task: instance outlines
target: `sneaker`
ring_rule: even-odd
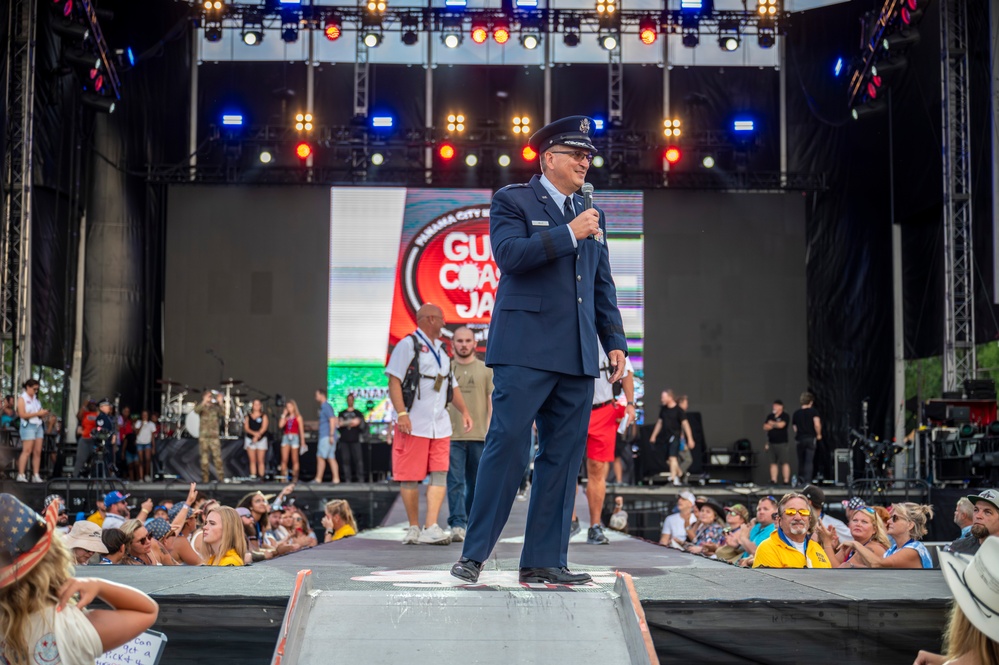
[[[28,482],[27,477],[23,474],[18,474],[16,480],[16,482],[20,482],[24,483]]]
[[[451,538],[447,535],[439,525],[435,524],[426,527],[419,533],[418,540],[418,544],[439,545],[447,545],[451,542]]]
[[[587,543],[594,545],[602,545],[609,544],[610,542],[609,538],[604,534],[602,525],[598,524],[599,525],[591,526],[588,530]]]
[[[42,483],[44,482],[42,478],[37,474],[34,474],[32,477],[31,482],[36,483]]]
[[[409,526],[403,539],[402,540],[402,544],[408,545],[417,544],[421,534],[421,529],[417,524]]]
[[[675,486],[680,487],[678,486],[683,486],[683,482],[680,478],[676,477],[675,476],[672,480],[672,484]]]
[[[257,475],[253,474],[252,473],[249,477],[250,481],[256,481],[259,479]]]
[[[451,542],[463,542],[465,537],[466,529],[463,527],[453,527],[451,530]]]
[[[152,481],[151,476],[147,475],[145,476],[144,477],[144,482],[148,483]]]
[[[570,533],[570,537],[572,537],[579,533],[580,533],[581,529],[580,524],[578,519],[573,519],[571,523]]]

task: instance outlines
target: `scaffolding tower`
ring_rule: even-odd
[[[976,377],[974,303],[972,213],[972,181],[971,166],[967,8],[966,0],[943,0],[939,3],[941,15],[941,63],[943,211],[945,267],[945,315],[943,365],[943,390],[948,391],[960,390],[965,380]]]
[[[31,360],[30,331],[31,310],[30,303],[31,210],[33,110],[35,89],[34,80],[35,40],[37,18],[37,0],[10,0],[8,7],[7,71],[4,102],[8,111],[4,157],[4,215],[0,236],[0,349],[0,362],[3,366],[0,378],[0,386],[6,392],[15,392],[15,388],[30,377]]]

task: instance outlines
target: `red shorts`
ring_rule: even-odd
[[[441,471],[445,472],[449,469],[450,447],[450,437],[432,439],[399,432],[397,428],[392,444],[393,479],[397,481],[422,481],[431,471]]]
[[[617,423],[625,410],[616,404],[608,404],[591,412],[587,436],[586,459],[602,462],[613,462],[615,458],[615,447],[617,431]]]

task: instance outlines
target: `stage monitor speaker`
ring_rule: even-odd
[[[833,451],[834,465],[834,481],[836,486],[844,486],[848,484],[852,477],[852,457],[850,449],[846,448],[838,448]]]

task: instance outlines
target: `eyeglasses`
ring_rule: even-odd
[[[150,537],[148,535],[140,539],[135,540],[135,543],[142,545],[143,545],[150,541]]]
[[[592,163],[594,156],[594,154],[590,152],[578,151],[558,151],[552,150],[549,152],[570,156],[575,161],[579,162],[585,159],[588,163]]]
[[[902,517],[897,514],[894,514],[889,517],[888,521],[892,523],[902,521],[909,521]]]
[[[798,515],[807,517],[811,515],[811,510],[807,509],[802,509],[784,508],[784,515],[791,516]]]

